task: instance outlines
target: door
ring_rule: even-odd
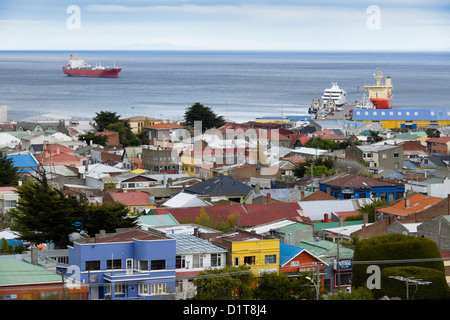
[[[132,274],[133,272],[133,259],[127,259],[126,262],[126,273],[128,274]]]

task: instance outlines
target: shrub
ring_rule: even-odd
[[[354,262],[352,273],[352,286],[355,288],[366,286],[367,280],[369,276],[367,272],[367,267],[371,264],[370,261],[381,261],[372,263],[378,265],[383,273],[384,268],[401,267],[418,267],[432,269],[440,272],[445,282],[444,271],[444,265],[442,260],[432,261],[418,261],[413,259],[441,258],[440,252],[435,242],[429,239],[412,236],[407,236],[399,234],[392,234],[379,237],[376,237],[359,241],[355,247]],[[376,297],[382,296],[387,286],[382,286],[381,289],[373,289],[374,295]],[[402,260],[397,263],[394,260]],[[406,271],[411,269],[403,269]]]

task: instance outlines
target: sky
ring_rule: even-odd
[[[323,51],[450,51],[450,0],[358,0],[315,0],[298,1],[294,0],[163,0],[0,0],[0,50],[196,50],[266,50]]]

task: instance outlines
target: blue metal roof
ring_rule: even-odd
[[[26,172],[31,172],[33,171],[32,167],[33,168],[37,169],[39,166],[39,164],[35,158],[30,154],[17,154],[13,155],[6,155],[6,157],[12,159],[13,163],[13,165],[19,169],[19,171]]]
[[[353,118],[355,120],[373,120],[377,121],[384,120],[393,120],[416,121],[424,120],[435,121],[446,121],[450,120],[450,109],[354,109]]]
[[[289,262],[292,259],[302,252],[304,248],[296,246],[280,243],[280,265],[282,266]]]

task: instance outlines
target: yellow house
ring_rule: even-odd
[[[128,121],[128,122],[133,133],[137,134],[141,132],[142,131],[144,126],[156,124],[161,123],[162,121],[158,119],[151,118],[144,116],[134,116],[136,117],[132,117],[123,119],[121,120]]]
[[[227,260],[227,265],[233,266],[248,265],[257,277],[261,275],[265,272],[279,272],[279,252],[280,244],[279,239],[268,238],[266,237],[241,230],[226,232],[218,237],[211,239],[212,242],[228,249]]]

